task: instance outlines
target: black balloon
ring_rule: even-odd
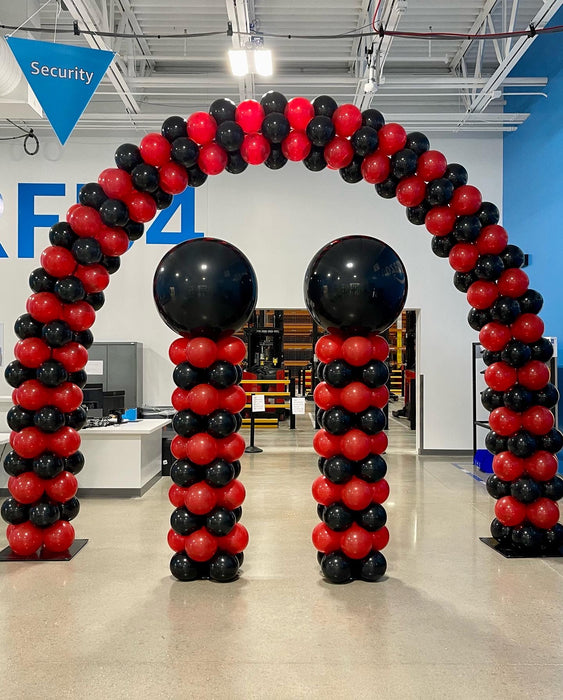
[[[430,142],[426,135],[420,132],[412,132],[407,135],[407,140],[405,146],[409,149],[415,152],[418,157],[423,153],[429,150],[430,146]]]
[[[239,152],[228,153],[228,159],[226,167],[226,171],[232,174],[240,174],[246,170],[249,164],[244,160]]]
[[[458,241],[455,237],[453,233],[443,236],[433,236],[431,242],[431,249],[434,254],[441,258],[448,258],[451,251]]]
[[[545,450],[552,453],[556,453],[563,449],[563,434],[555,428],[552,428],[547,434],[537,437],[538,445],[539,449]]]
[[[342,435],[350,430],[353,426],[353,417],[351,413],[343,408],[337,406],[326,411],[323,416],[322,420],[322,424],[325,430],[334,435]]]
[[[340,552],[332,552],[324,557],[322,561],[321,567],[323,575],[330,581],[333,583],[341,584],[352,580],[352,570],[351,561],[344,555]]]
[[[501,361],[501,353],[497,351],[498,352],[494,352],[489,350],[484,350],[482,355],[482,359],[485,365],[489,366],[494,363]]]
[[[198,564],[187,556],[184,552],[179,552],[174,554],[170,562],[170,571],[175,578],[181,581],[192,581],[198,579],[200,576],[200,568]]]
[[[108,256],[104,255],[100,263],[107,270],[110,275],[118,271],[120,267],[120,256]],[[90,331],[83,331],[83,333],[87,333]]]
[[[121,227],[127,224],[129,217],[129,212],[126,204],[118,199],[107,199],[100,207],[99,211],[102,221],[106,226],[115,227]]]
[[[184,136],[176,139],[173,143],[171,149],[171,159],[189,169],[196,164],[199,156],[199,147],[194,141]]]
[[[236,578],[240,566],[239,559],[234,555],[229,554],[225,552],[220,552],[212,558],[209,564],[209,578],[217,582],[229,582]]]
[[[168,208],[173,203],[174,196],[158,187],[157,189],[151,192],[151,196],[154,200],[156,204],[158,210],[162,210]]]
[[[63,459],[50,452],[44,452],[33,460],[33,470],[41,479],[51,479],[61,473],[65,467]]]
[[[114,157],[117,167],[129,172],[143,161],[139,148],[135,144],[126,143],[118,147]]]
[[[339,532],[347,530],[354,522],[354,512],[341,503],[337,502],[326,507],[322,517],[326,525],[333,531]]]
[[[473,215],[474,216],[461,216],[457,218],[455,224],[454,223],[453,235],[456,240],[460,242],[474,242],[478,237],[482,227],[478,217]]]
[[[14,360],[7,365],[4,372],[4,376],[9,385],[15,388],[19,387],[24,381],[36,378],[36,370],[31,368],[26,367],[17,360]]]
[[[41,267],[32,271],[29,276],[29,285],[32,290],[37,293],[44,292],[53,292],[55,287],[56,279],[50,275]]]
[[[446,171],[444,177],[450,181],[455,188],[467,184],[468,180],[468,173],[464,167],[456,163],[452,163],[447,165]]]
[[[497,255],[485,254],[487,255],[480,255],[477,260],[474,270],[477,278],[489,281],[494,281],[498,279],[503,271],[504,267],[501,257]]]
[[[272,144],[270,148],[270,152],[264,163],[266,167],[272,170],[279,170],[287,164],[288,160],[283,153],[281,146]]]
[[[74,428],[76,430],[80,430],[86,425],[88,418],[87,411],[84,407],[80,406],[72,412],[65,414],[65,424],[70,427]]]
[[[287,105],[287,98],[282,93],[275,91],[268,91],[261,97],[260,103],[266,115],[267,115],[273,112],[283,113]]]
[[[181,116],[171,116],[164,121],[161,128],[161,134],[171,143],[178,138],[186,135],[186,121]]]
[[[376,407],[371,407],[357,416],[357,426],[360,430],[369,435],[373,435],[379,432],[385,428],[385,415],[382,410]]]
[[[75,518],[78,514],[80,510],[80,501],[74,497],[59,505],[61,519],[69,521]]]
[[[32,460],[23,458],[13,450],[8,453],[4,459],[4,471],[10,476],[18,476],[23,473],[32,469]]]
[[[324,381],[324,373],[326,366],[326,364],[322,362],[317,362],[316,368],[315,372],[316,372],[317,379],[320,381]]]
[[[179,334],[190,333],[217,337],[221,333],[237,330],[245,324],[255,308],[257,295],[257,285],[255,273],[248,259],[236,248],[227,242],[209,238],[187,240],[178,245],[166,254],[159,264],[154,277],[153,294],[160,315],[167,325]]]
[[[395,176],[390,176],[382,182],[375,185],[376,193],[383,198],[388,199],[393,199],[396,195],[396,189],[399,181]]]
[[[131,179],[134,186],[137,190],[150,193],[157,189],[159,185],[159,172],[157,168],[146,163],[142,163],[134,168],[131,174]]]
[[[331,141],[335,134],[335,129],[331,118],[324,115],[314,116],[308,124],[306,130],[306,134],[313,146],[322,147],[326,146]]]
[[[414,174],[416,170],[418,158],[415,152],[407,148],[404,148],[394,154],[391,158],[391,174],[398,179]]]
[[[223,360],[218,360],[209,367],[208,372],[208,380],[211,385],[219,389],[227,388],[237,383],[237,372],[234,364]]]
[[[538,314],[541,310],[543,306],[543,298],[541,294],[535,290],[529,288],[523,295],[518,298],[518,302],[522,313],[527,313]]]
[[[351,143],[356,154],[363,157],[370,154],[376,150],[378,143],[378,135],[376,130],[368,126],[363,126],[354,133],[351,139]]]
[[[181,535],[186,536],[198,530],[203,525],[202,518],[199,516],[195,515],[182,506],[175,509],[170,516],[170,525],[174,531]]]
[[[85,298],[85,301],[93,307],[95,311],[97,311],[102,308],[105,302],[105,296],[103,292],[97,292],[88,294]]]
[[[176,385],[181,388],[187,390],[191,389],[198,384],[205,383],[207,378],[204,370],[194,367],[187,362],[177,364],[173,371],[173,380]]]
[[[83,452],[77,451],[64,459],[64,469],[74,474],[75,475],[82,471],[85,462]]]
[[[544,362],[548,362],[553,355],[553,347],[551,341],[544,337],[534,342],[529,344],[531,355],[533,360],[538,360]]]
[[[359,525],[369,532],[373,532],[378,530],[385,525],[387,518],[386,512],[384,508],[381,504],[373,503],[367,508],[359,512],[357,519]]]
[[[218,439],[227,437],[236,431],[237,425],[235,415],[226,410],[221,409],[212,413],[207,420],[207,432],[213,437]]]
[[[97,209],[106,201],[107,197],[102,187],[97,183],[87,183],[80,188],[78,197],[80,204]]]
[[[503,402],[506,407],[517,412],[523,412],[531,406],[533,401],[533,394],[525,386],[518,384],[514,384],[504,393]]]
[[[381,455],[372,454],[360,462],[357,467],[357,476],[367,482],[372,483],[381,479],[386,475],[387,467],[385,460]]]
[[[510,482],[501,480],[496,474],[491,474],[488,478],[486,484],[487,491],[492,498],[497,499],[510,495],[511,490],[511,486]]]
[[[505,325],[511,325],[521,313],[520,305],[516,299],[505,296],[499,296],[491,306],[491,315],[494,321],[497,321]]]
[[[476,214],[479,219],[481,224],[483,227],[494,224],[497,224],[500,218],[500,213],[497,207],[492,202],[483,201],[479,209]]]
[[[75,372],[68,373],[68,381],[69,381],[79,386],[82,390],[88,381],[87,373],[83,370],[79,370]]]
[[[34,422],[35,426],[44,432],[49,433],[53,433],[55,432],[65,425],[65,416],[57,407],[48,405],[41,408],[34,415]]]
[[[29,519],[32,524],[40,528],[45,528],[55,523],[60,517],[60,509],[57,505],[41,502],[30,507],[29,512]]]
[[[198,187],[203,185],[206,181],[208,177],[206,173],[201,170],[198,165],[194,165],[190,167],[186,167],[188,175],[188,185],[191,187]]]
[[[490,312],[488,309],[481,309],[471,308],[468,314],[468,323],[473,330],[479,331],[487,324],[492,320]]]
[[[202,430],[204,426],[202,418],[197,414],[189,410],[182,410],[175,414],[172,421],[172,425],[175,432],[184,437],[191,437]]]
[[[72,276],[59,279],[55,282],[54,293],[65,303],[73,303],[84,299],[86,295],[84,287],[80,279],[79,278]]]
[[[378,131],[381,127],[385,125],[385,120],[382,114],[378,110],[374,109],[367,109],[362,112],[362,125],[371,127]]]
[[[142,236],[144,232],[144,224],[130,220],[123,228],[128,237],[130,241],[134,241],[139,240]]]
[[[489,431],[485,438],[485,447],[494,455],[498,454],[507,450],[507,442],[508,438],[506,436],[502,436],[493,431]]]
[[[431,206],[442,206],[447,204],[451,199],[453,194],[454,188],[453,184],[445,178],[439,178],[429,182],[427,185],[426,194],[426,199]]]
[[[24,339],[32,337],[41,337],[42,333],[43,324],[33,318],[30,314],[27,313],[19,316],[14,323],[14,332],[19,339]]]
[[[316,322],[326,330],[337,329],[353,332],[382,332],[390,326],[400,313],[406,300],[407,290],[406,271],[400,259],[392,248],[379,240],[365,236],[349,236],[332,242],[318,252],[309,265],[305,276],[304,291],[307,307]]]
[[[520,431],[509,437],[507,442],[508,450],[516,456],[522,458],[530,457],[537,449],[537,444],[535,439],[531,434],[526,431]]]
[[[554,501],[557,501],[563,498],[563,477],[556,475],[551,479],[545,482],[541,482],[542,495]]]
[[[511,534],[513,528],[508,526],[504,526],[496,517],[491,523],[490,530],[492,537],[500,543],[505,545],[511,543]]]
[[[244,133],[240,125],[234,121],[223,121],[218,127],[215,138],[217,144],[218,144],[228,152],[238,151],[240,148],[244,140]]]
[[[61,347],[72,340],[72,332],[68,324],[61,320],[53,320],[43,326],[42,331],[42,338],[50,347]]]
[[[186,459],[175,460],[171,467],[170,475],[174,483],[184,488],[186,488],[200,481],[202,477],[202,473],[200,467]]]
[[[86,330],[72,333],[72,339],[76,342],[80,343],[82,345],[86,348],[90,348],[93,343],[93,333],[88,329]]]
[[[314,110],[316,116],[327,116],[331,119],[338,106],[335,100],[331,97],[327,95],[320,95],[315,98],[312,103]]]
[[[220,125],[227,121],[234,121],[236,112],[236,105],[230,98],[220,98],[211,103],[209,110],[209,114],[214,118],[218,125]]]
[[[320,520],[321,519],[322,520],[323,519],[326,508],[327,507],[321,504],[317,504],[317,514]]]
[[[68,374],[62,363],[55,360],[46,360],[37,370],[37,379],[46,386],[53,388],[58,386],[68,380]]]
[[[489,387],[482,392],[481,393],[481,402],[484,408],[490,411],[495,409],[504,405],[504,396],[503,392],[499,392],[495,391]]]
[[[374,551],[365,558],[359,561],[358,574],[361,579],[370,582],[374,582],[380,579],[386,572],[387,564],[385,557],[380,551]]]
[[[427,213],[430,211],[431,207],[427,201],[423,201],[421,204],[413,207],[407,207],[405,211],[406,211],[406,215],[409,222],[415,225],[424,225]],[[437,236],[432,238],[438,238]]]
[[[263,119],[261,131],[264,137],[272,144],[281,144],[284,139],[289,135],[290,129],[290,124],[287,118],[284,114],[276,112],[271,112]]]
[[[351,461],[340,455],[336,455],[327,459],[323,458],[323,462],[321,468],[322,473],[331,481],[334,483],[341,484],[348,482],[354,474],[354,467]]]
[[[67,222],[59,222],[52,226],[49,232],[49,239],[52,245],[64,247],[70,249],[75,241],[77,240],[77,237],[70,226]]]
[[[530,477],[523,476],[513,481],[510,485],[510,495],[518,501],[526,504],[531,503],[542,495],[540,485]]]
[[[523,524],[514,528],[511,535],[512,543],[517,549],[531,553],[535,553],[539,551],[543,540],[542,535],[539,530],[539,529],[530,524]]]
[[[8,497],[2,504],[0,510],[0,514],[4,521],[10,524],[15,525],[25,522],[29,519],[29,506],[21,503],[12,497]]]
[[[524,366],[531,358],[531,351],[528,345],[527,345],[521,341],[515,340],[510,340],[501,351],[501,357],[502,361],[513,367],[518,368]]]
[[[355,184],[362,181],[363,177],[361,169],[363,159],[361,156],[355,155],[350,164],[345,167],[339,169],[339,173],[343,180],[349,184]]]
[[[212,535],[218,537],[222,537],[228,535],[234,527],[236,523],[236,519],[231,510],[221,507],[214,510],[205,517],[205,526]]]
[[[324,148],[318,147],[313,146],[309,154],[303,161],[304,166],[309,170],[313,172],[318,172],[323,170],[327,165],[326,161],[324,157]]]
[[[477,278],[474,271],[464,272],[460,272],[458,271],[454,273],[453,283],[457,290],[461,292],[466,293],[471,285]]]
[[[521,268],[524,264],[525,259],[523,251],[517,246],[510,244],[509,243],[500,255],[504,268]]]
[[[563,545],[563,525],[560,523],[556,523],[553,528],[543,531],[543,538],[542,549],[549,551],[559,550]]]
[[[30,427],[34,425],[34,412],[25,409],[18,405],[14,405],[9,410],[6,416],[6,421],[10,429],[17,432],[27,427]]]
[[[206,482],[211,486],[216,488],[220,488],[227,485],[230,481],[238,476],[240,472],[240,463],[237,461],[233,463],[230,463],[223,459],[217,459],[205,467],[204,477]]]

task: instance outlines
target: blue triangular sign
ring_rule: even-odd
[[[114,56],[114,52],[60,44],[10,37],[6,39],[22,71],[60,141],[63,146],[90,100],[104,75]]]

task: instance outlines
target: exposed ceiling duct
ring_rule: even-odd
[[[25,79],[21,70],[4,38],[0,36],[0,118],[21,119],[36,118],[44,115],[38,102]]]

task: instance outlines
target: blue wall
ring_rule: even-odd
[[[547,99],[541,96],[507,97],[506,112],[530,112],[530,117],[515,131],[504,135],[503,209],[503,223],[509,233],[510,241],[520,246],[530,257],[530,265],[526,269],[531,281],[531,286],[544,296],[544,306],[541,314],[546,326],[545,335],[558,337],[559,388],[561,392],[563,377],[563,32],[538,37],[514,70],[512,76],[547,76],[548,87],[537,89],[547,93]],[[563,11],[559,11],[550,24],[554,26],[563,24]],[[563,422],[562,408],[560,404],[559,424]],[[509,88],[509,92],[516,92],[516,88]]]

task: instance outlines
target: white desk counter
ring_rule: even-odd
[[[171,421],[167,419],[146,419],[119,425],[81,430],[81,449],[85,458],[85,467],[77,476],[79,484],[79,495],[110,495],[126,497],[141,496],[159,479],[161,472],[162,448],[162,431]],[[7,484],[7,475],[3,470],[0,479],[1,492],[5,491]],[[9,433],[0,433],[0,445],[9,442]]]

